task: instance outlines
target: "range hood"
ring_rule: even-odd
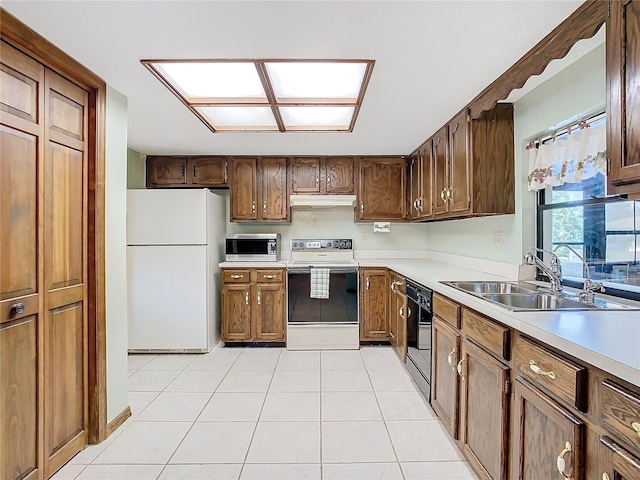
[[[292,208],[307,209],[315,208],[319,209],[340,208],[353,208],[356,200],[356,195],[304,195],[296,194],[294,195],[290,195],[290,205]]]

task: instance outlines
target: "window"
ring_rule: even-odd
[[[166,86],[203,122],[214,132],[231,131],[304,132],[317,131],[352,132],[374,64],[374,60],[141,60],[143,64]]]
[[[587,263],[590,277],[604,283],[607,293],[635,299],[640,298],[640,202],[616,196],[606,197],[606,174],[600,171],[595,175],[580,181],[548,186],[538,191],[537,224],[537,247],[555,251],[562,263],[563,283],[570,286],[581,287],[586,277],[585,267],[580,259],[570,250],[560,245],[568,245],[579,253]],[[588,125],[592,128],[605,125],[605,115],[592,116],[586,123],[561,130],[553,136],[544,136],[535,141],[535,146],[548,145],[557,140],[566,140],[570,134],[579,136]]]

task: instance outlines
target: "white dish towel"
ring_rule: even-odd
[[[310,292],[310,298],[325,299],[329,299],[329,288],[330,268],[315,268],[311,267]]]

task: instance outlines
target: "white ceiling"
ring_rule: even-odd
[[[447,121],[572,12],[584,0],[458,1],[149,1],[2,1],[1,6],[129,97],[128,146],[144,154],[408,154]],[[373,59],[377,61],[353,133],[212,133],[139,63],[140,59],[172,59],[177,58],[350,58]]]

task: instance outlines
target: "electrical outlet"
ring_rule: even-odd
[[[366,243],[368,240],[368,234],[366,233],[362,233],[362,237],[361,238],[363,243]]]
[[[494,238],[494,245],[497,247],[501,247],[502,245],[502,232],[500,231],[495,231],[497,232],[493,232]]]

